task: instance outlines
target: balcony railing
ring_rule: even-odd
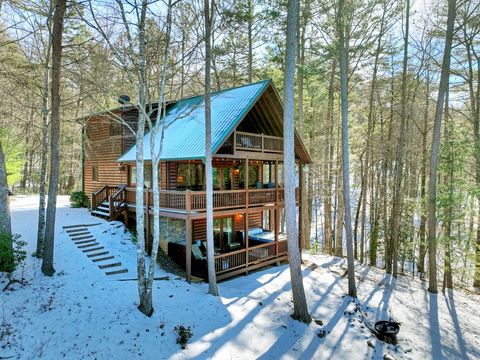
[[[234,133],[235,145],[235,150],[244,151],[262,152],[271,153],[283,153],[283,138],[261,134],[257,134],[237,131]]]
[[[213,196],[213,206],[215,210],[223,210],[265,205],[277,203],[282,204],[284,201],[284,188],[272,189],[259,189],[214,191]],[[206,211],[206,191],[177,191],[159,190],[160,204],[160,208],[170,210],[180,210],[200,212]],[[127,188],[125,198],[127,203],[135,205],[135,188]],[[153,194],[151,189],[144,191],[144,205],[153,206]],[[299,201],[299,188],[296,188],[296,200]]]

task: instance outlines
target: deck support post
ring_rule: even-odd
[[[248,211],[246,212],[245,213],[245,225],[244,223],[245,229],[245,233],[244,231],[245,237],[245,250],[246,248],[245,255],[246,273],[248,276],[248,270],[249,250],[249,215]]]
[[[192,238],[193,234],[192,229],[192,221],[189,217],[186,221],[186,280],[189,284],[191,281],[191,269],[192,261],[191,263],[192,247],[192,243],[193,239]]]

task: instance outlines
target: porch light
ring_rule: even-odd
[[[120,172],[124,172],[126,169],[126,165],[123,163],[119,163],[118,168]]]
[[[236,169],[233,169],[233,173],[236,175],[237,175],[241,172],[240,171],[238,168],[234,168]]]
[[[177,182],[182,183],[184,182],[184,176],[177,176]]]

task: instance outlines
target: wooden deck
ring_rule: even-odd
[[[285,197],[283,188],[274,188],[270,189],[251,189],[216,191],[213,194],[213,205],[214,211],[241,209],[245,209],[251,207],[257,207],[273,205],[283,206]],[[160,210],[188,214],[195,216],[206,212],[206,191],[179,191],[159,190],[160,200]],[[136,196],[134,188],[126,187],[125,202],[134,206]],[[153,206],[153,194],[151,189],[146,189],[144,195],[144,204],[148,204],[150,210]],[[296,198],[299,202],[300,191],[298,187],[296,190]]]
[[[222,254],[215,256],[215,267],[217,279],[221,280],[241,274],[245,274],[252,270],[272,264],[277,264],[288,259],[288,251],[287,240],[282,240],[282,241],[267,243]]]

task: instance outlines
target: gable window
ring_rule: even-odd
[[[98,170],[97,166],[92,166],[92,181],[98,181]]]

